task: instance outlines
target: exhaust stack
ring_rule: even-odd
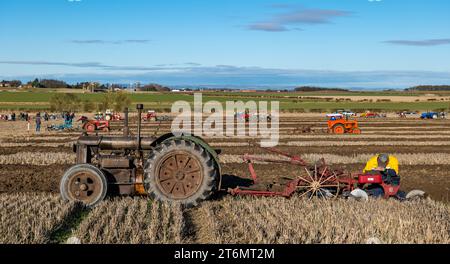
[[[124,116],[124,121],[123,136],[125,137],[129,137],[129,111],[128,106],[126,109],[125,107]]]
[[[137,149],[139,153],[141,150],[141,121],[142,110],[144,109],[144,105],[143,104],[139,104],[137,105],[138,115],[138,123],[137,140]]]

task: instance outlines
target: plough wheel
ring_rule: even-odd
[[[311,201],[314,197],[321,198],[337,198],[339,194],[339,185],[338,178],[335,172],[331,171],[328,167],[318,167],[317,165],[313,168],[305,168],[306,175],[302,176],[299,176],[300,182],[297,188],[299,193],[300,193],[300,197],[308,197]]]

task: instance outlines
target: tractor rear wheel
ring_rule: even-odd
[[[200,202],[210,197],[216,190],[220,175],[217,167],[211,155],[201,146],[195,143],[188,141],[175,139],[164,142],[153,150],[145,165],[144,184],[146,190],[150,197],[156,200],[174,202],[179,202],[188,206],[195,206]]]
[[[333,128],[333,133],[336,134],[344,134],[345,132],[345,127],[343,125],[339,124],[337,126],[336,124]]]
[[[95,132],[96,130],[96,126],[93,124],[87,124],[85,128],[86,131],[89,132]]]
[[[86,205],[91,207],[96,205],[105,199],[107,192],[107,181],[103,172],[95,166],[87,164],[82,164],[71,167],[64,175],[60,183],[60,192],[64,201],[78,201],[83,203]]]

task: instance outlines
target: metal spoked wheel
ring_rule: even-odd
[[[84,164],[82,165],[77,165],[69,169],[64,175],[60,184],[60,190],[63,199],[67,201],[78,201],[83,203],[88,206],[94,206],[103,201],[106,196],[107,190],[107,181],[105,176],[101,170],[91,165]]]
[[[311,201],[314,197],[321,198],[333,199],[338,197],[339,193],[339,187],[338,178],[335,172],[331,171],[327,166],[319,168],[316,164],[313,168],[305,168],[306,176],[302,177],[299,176],[300,182],[298,188],[300,195],[299,197],[305,197],[310,199]]]

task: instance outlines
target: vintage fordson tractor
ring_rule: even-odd
[[[76,160],[77,164],[66,171],[60,183],[60,192],[64,200],[79,201],[89,206],[94,206],[103,200],[108,193],[123,195],[148,195],[157,200],[179,202],[189,206],[195,206],[201,201],[206,199],[220,187],[220,175],[221,171],[218,159],[218,151],[214,150],[202,139],[193,135],[183,134],[178,135],[168,134],[158,138],[154,137],[141,137],[141,117],[143,106],[138,104],[137,108],[139,116],[138,121],[137,136],[130,136],[128,124],[128,109],[125,110],[123,137],[108,137],[84,133],[73,147],[77,155]]]

